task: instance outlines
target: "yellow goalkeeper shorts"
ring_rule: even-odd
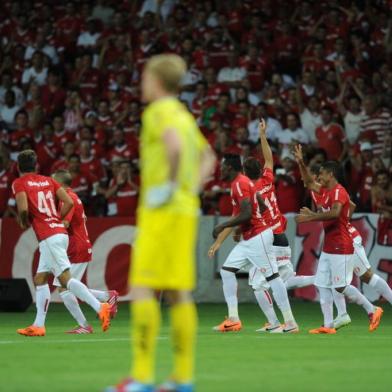
[[[193,290],[195,286],[195,258],[198,217],[164,209],[157,209],[151,210],[143,209],[138,215],[137,234],[133,249],[129,281],[131,285],[163,290]]]

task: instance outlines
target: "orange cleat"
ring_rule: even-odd
[[[374,313],[370,314],[369,315],[369,330],[370,332],[374,332],[378,327],[380,323],[383,313],[383,309],[380,307],[375,307],[375,309]]]
[[[40,327],[32,325],[30,326],[22,329],[18,329],[17,332],[18,334],[30,337],[46,336],[46,331],[45,327]]]
[[[110,305],[107,303],[102,303],[100,313],[99,311],[98,316],[101,322],[102,331],[105,332],[110,328],[111,310],[111,305]]]
[[[230,319],[226,318],[222,323],[217,326],[214,327],[213,330],[221,332],[237,332],[241,330],[242,329],[242,325],[241,321],[231,321]]]
[[[312,334],[336,334],[336,329],[334,328],[329,328],[322,326],[322,327],[310,330],[309,333]]]

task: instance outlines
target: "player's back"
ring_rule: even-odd
[[[73,201],[74,202],[74,206],[70,213],[73,216],[70,216],[69,221],[70,225],[68,229],[69,239],[69,243],[68,252],[71,262],[87,262],[91,260],[91,244],[86,225],[86,220],[87,220],[82,202],[75,192],[70,187],[66,191]],[[64,220],[68,220],[67,216]]]
[[[353,254],[353,249],[352,238],[349,232],[350,208],[350,199],[348,193],[342,185],[338,184],[331,189],[325,191],[322,206],[323,211],[329,211],[336,202],[342,205],[342,209],[338,218],[333,220],[325,221],[323,223],[325,235],[324,248],[323,250],[327,253],[336,254]]]
[[[280,210],[277,201],[276,192],[274,182],[274,177],[273,173],[271,169],[264,169],[262,176],[258,180],[254,182],[254,194],[253,199],[256,207],[258,205],[257,198],[258,194],[263,200],[266,208],[261,215],[263,220],[267,226],[271,228],[275,234],[280,234],[285,232],[287,224],[287,220]]]
[[[241,173],[231,182],[231,189],[230,193],[233,207],[232,212],[233,216],[240,214],[241,207],[242,200],[249,199],[252,205],[252,193],[253,183],[248,177]],[[252,221],[251,222],[242,224],[241,226],[241,230],[244,240],[251,238],[253,234]],[[252,217],[253,215],[253,205],[252,206]]]
[[[55,234],[66,234],[66,231],[62,222],[56,209],[56,193],[60,186],[56,181],[51,178],[34,173],[28,173],[15,180],[12,186],[14,195],[20,192],[25,192],[27,197],[29,214],[32,226],[39,241],[41,241]]]
[[[141,194],[139,206],[145,206],[145,193],[152,187],[165,183],[169,177],[169,164],[162,136],[167,129],[175,130],[181,141],[182,151],[176,180],[177,187],[172,199],[165,208],[171,208],[192,214],[196,213],[199,207],[198,187],[199,183],[200,156],[207,143],[197,125],[196,121],[182,103],[175,98],[170,97],[153,102],[146,108],[142,119],[143,125],[141,137]]]

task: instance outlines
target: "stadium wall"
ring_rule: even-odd
[[[130,300],[127,286],[128,274],[130,263],[132,246],[135,236],[135,226],[132,220],[124,218],[89,218],[87,225],[93,246],[93,260],[89,266],[84,280],[89,287],[99,289],[114,288],[119,291],[122,300]],[[32,279],[38,263],[38,244],[32,229],[22,232],[14,219],[6,218],[0,221],[1,240],[0,245],[0,277],[26,278],[34,295],[34,290]],[[200,224],[197,250],[198,270],[198,285],[194,295],[198,302],[224,302],[219,274],[219,269],[233,245],[232,239],[226,242],[214,259],[209,260],[206,255],[212,241],[211,234],[213,227],[221,218],[209,216],[202,216]],[[288,215],[288,228],[287,232],[293,253],[292,261],[298,274],[305,275],[312,275],[315,271],[323,240],[323,233],[321,224],[311,223],[296,225],[293,215]],[[378,215],[372,214],[355,214],[353,224],[362,234],[365,246],[372,268],[392,286],[392,260],[391,247],[379,245],[376,234]],[[247,283],[247,274],[240,274],[239,285],[239,297],[242,302],[253,301],[253,295]],[[292,295],[309,300],[317,300],[317,293],[313,287],[295,290]],[[365,284],[363,290],[370,300],[377,300],[377,294]],[[59,301],[58,293],[53,293],[53,301]],[[358,279],[354,277],[354,284],[359,285]]]

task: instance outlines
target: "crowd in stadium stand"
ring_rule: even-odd
[[[139,85],[142,68],[149,56],[163,52],[178,53],[184,57],[189,67],[180,97],[193,113],[219,158],[228,153],[259,157],[258,138],[258,119],[263,116],[267,121],[267,135],[273,147],[276,160],[276,189],[282,212],[296,212],[309,201],[291,151],[293,144],[302,142],[309,165],[335,158],[342,163],[344,179],[360,212],[380,212],[387,222],[392,215],[391,163],[392,107],[392,25],[390,1],[350,1],[230,0],[222,1],[156,0],[32,1],[3,1],[0,17],[0,215],[6,216],[14,213],[14,202],[10,196],[10,184],[17,174],[14,161],[19,151],[33,147],[38,153],[40,172],[49,174],[57,168],[68,168],[74,177],[72,186],[86,204],[89,215],[134,216],[138,194],[138,141],[143,105],[140,101]],[[229,184],[220,181],[218,166],[214,178],[207,184],[202,197],[203,213],[230,215]]]

